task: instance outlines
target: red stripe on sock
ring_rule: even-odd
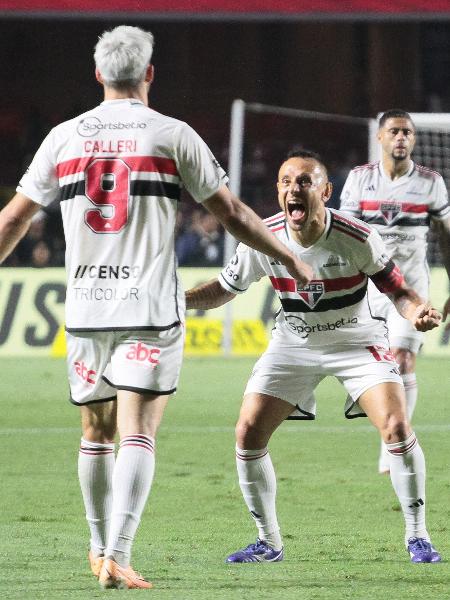
[[[405,454],[411,451],[417,443],[417,438],[415,438],[407,445],[402,447],[391,449],[388,448],[388,452],[392,454],[397,456],[400,455]]]
[[[262,458],[268,454],[268,451],[266,451],[262,454],[260,454],[252,456],[242,455],[238,453],[236,453],[236,458],[240,459],[238,460],[249,461],[256,460]]]
[[[120,443],[120,448],[130,446],[139,447],[149,451],[153,453],[154,451],[154,444],[152,440],[147,436],[140,434],[136,434],[134,435],[128,436],[122,439]]]

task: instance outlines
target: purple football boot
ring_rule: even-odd
[[[256,543],[248,545],[247,547],[236,552],[228,556],[226,560],[227,563],[240,563],[263,562],[278,562],[283,560],[283,548],[280,550],[275,550],[268,545],[263,541],[257,538]]]
[[[411,558],[411,562],[416,563],[435,563],[441,561],[441,555],[435,549],[430,542],[423,538],[418,538],[414,537],[409,539],[407,549]]]

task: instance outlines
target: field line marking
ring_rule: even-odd
[[[365,433],[376,430],[370,425],[363,425],[355,427],[350,424],[345,424],[333,426],[323,426],[312,423],[304,424],[286,424],[281,425],[280,433],[293,433],[297,435],[323,433],[333,433],[342,434]],[[56,434],[81,433],[81,427],[63,427],[21,428],[18,427],[14,428],[0,428],[0,435],[15,435],[24,434],[28,435],[39,434]],[[234,432],[234,426],[169,426],[161,426],[161,434],[173,434],[192,433],[196,434],[203,433],[229,433]],[[426,424],[414,426],[414,431],[419,432],[445,432],[450,431],[450,424]]]

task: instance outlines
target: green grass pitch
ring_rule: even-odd
[[[318,388],[318,420],[283,424],[271,441],[271,453],[278,477],[278,511],[285,543],[286,559],[280,564],[225,565],[225,555],[255,540],[256,532],[239,493],[234,464],[234,427],[243,388],[254,359],[186,359],[178,395],[171,399],[158,440],[156,478],[134,547],[132,565],[155,583],[153,591],[103,592],[89,572],[86,558],[88,537],[76,472],[77,451],[80,435],[78,409],[68,404],[64,362],[59,360],[3,360],[0,399],[0,596],[5,599],[88,599],[127,594],[164,599],[315,599],[319,600],[427,598],[450,598],[450,542],[448,533],[450,505],[450,416],[448,365],[445,360],[424,358],[419,361],[420,396],[415,418],[415,429],[428,460],[427,519],[434,543],[446,561],[436,565],[411,565],[403,545],[403,520],[388,478],[377,474],[378,437],[365,418],[347,422],[343,417],[344,390],[335,380],[329,379]]]

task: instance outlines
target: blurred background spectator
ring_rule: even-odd
[[[224,234],[223,229],[219,224],[215,217],[208,212],[196,208],[191,214],[189,222],[183,232],[178,235],[176,242],[176,252],[180,266],[215,266],[222,265],[223,261],[224,241]]]

